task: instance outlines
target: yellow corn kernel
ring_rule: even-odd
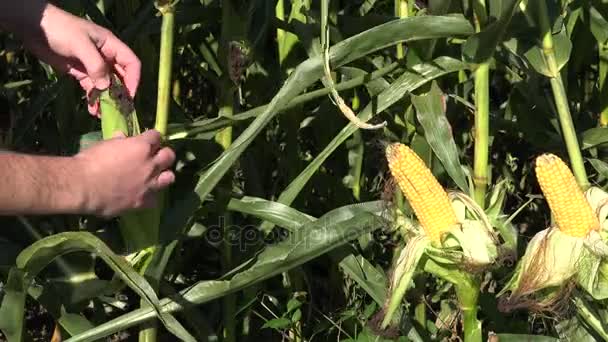
[[[413,150],[402,144],[396,143],[388,146],[386,150],[386,155],[391,172],[397,183],[405,195],[427,236],[433,241],[440,241],[442,234],[458,223],[456,215],[449,199],[445,191],[423,162]]]
[[[599,221],[593,210],[589,204],[567,165],[558,157],[552,154],[544,154],[536,158],[536,175],[542,191],[548,203],[555,220],[557,226],[564,234],[575,237],[584,237],[592,230],[599,228]]]

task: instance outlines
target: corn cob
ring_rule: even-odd
[[[567,235],[574,237],[584,237],[592,230],[599,228],[599,221],[593,210],[584,196],[573,175],[567,165],[558,157],[552,154],[545,154],[537,157],[535,169],[538,181],[555,219],[556,224],[560,231]]]
[[[386,150],[386,155],[391,172],[397,183],[405,195],[427,236],[433,241],[440,241],[442,235],[458,222],[456,215],[447,194],[428,168],[415,152],[408,147],[402,144],[396,143],[388,146]]]

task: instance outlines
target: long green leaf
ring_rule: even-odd
[[[465,193],[469,193],[468,183],[464,172],[459,160],[459,151],[452,134],[452,130],[449,122],[445,114],[443,94],[434,81],[431,88],[428,92],[418,96],[412,96],[412,102],[417,112],[417,116],[418,120],[424,128],[425,138],[443,165],[445,169],[460,189]]]
[[[5,314],[3,310],[15,310],[8,307],[12,301],[21,301],[25,296],[27,290],[34,278],[56,258],[62,255],[80,251],[94,253],[104,260],[109,267],[136,293],[150,305],[149,309],[163,322],[169,331],[186,341],[194,341],[194,339],[172,315],[162,312],[158,298],[149,283],[135,271],[125,259],[113,253],[105,243],[95,236],[87,232],[66,232],[47,237],[36,242],[21,252],[17,258],[12,278],[15,282],[11,288],[16,292],[3,298],[1,314]],[[21,280],[21,290],[18,291],[17,279]]]
[[[360,286],[370,295],[379,306],[384,306],[387,294],[387,289],[388,281],[386,275],[380,270],[376,268],[364,257],[360,255],[349,254],[339,263],[339,267]]]
[[[244,269],[229,280],[220,281],[216,280],[202,281],[181,292],[179,296],[175,296],[161,300],[162,312],[169,312],[181,311],[189,305],[202,304],[240,290],[305,263],[340,246],[357,237],[373,230],[384,224],[383,219],[379,216],[383,210],[383,202],[371,202],[343,207],[333,210],[317,220],[307,224],[282,242],[268,247],[255,258],[243,264],[247,267],[239,266]],[[141,308],[126,314],[77,336],[70,338],[65,342],[86,341],[92,341],[109,335],[113,333],[147,321],[156,317],[153,308]]]
[[[245,197],[241,199],[232,199],[228,205],[228,209],[246,214],[252,215],[261,219],[268,220],[280,226],[293,232],[298,229],[304,224],[316,219],[292,208],[280,203],[252,197]]]
[[[502,40],[509,24],[521,0],[506,0],[502,2],[502,6],[500,16],[498,20],[489,25],[482,31],[468,38],[463,47],[463,55],[466,61],[473,63],[481,63],[491,58],[495,51],[497,46]]]
[[[210,139],[221,129],[237,123],[255,118],[265,112],[269,105],[263,105],[235,115],[231,118],[219,117],[209,119],[199,120],[187,125],[177,124],[170,127],[169,139],[177,139],[201,136]],[[362,85],[375,84],[382,81],[382,77],[396,70],[399,64],[395,62],[381,68],[371,73],[355,77],[349,80],[336,84],[336,90],[340,91],[354,88]],[[328,88],[322,88],[305,93],[296,97],[279,111],[283,112],[294,107],[298,106],[329,94]],[[341,68],[341,72],[344,69],[350,69],[352,68]]]
[[[269,221],[273,224],[281,226],[291,230],[292,232],[303,227],[307,224],[315,220],[315,218],[279,203],[255,198],[245,198],[241,200],[232,199],[227,208],[234,210],[250,214],[262,219]],[[383,305],[386,298],[387,286],[387,279],[385,275],[382,271],[375,268],[367,259],[360,255],[349,254],[341,259],[335,261],[339,262],[339,267],[374,299],[379,305]]]
[[[296,96],[319,79],[322,75],[323,61],[321,55],[306,60],[297,67],[263,113],[252,122],[249,126],[219,158],[214,164],[201,175],[194,189],[197,194],[189,196],[176,205],[182,209],[172,215],[168,215],[168,221],[175,226],[184,226],[185,222],[189,216],[211,192],[217,184],[253,140],[276,115],[283,108]],[[335,67],[341,66],[373,52],[400,42],[459,36],[466,36],[472,34],[473,30],[468,21],[461,17],[445,16],[421,16],[396,20],[376,27],[338,43],[329,52],[331,65]]]
[[[433,80],[446,74],[462,70],[467,68],[467,64],[449,57],[440,57],[430,63],[426,63],[420,64],[405,72],[384,91],[378,95],[376,99],[367,105],[358,115],[361,120],[366,121],[376,114],[381,112],[395,103],[412,91],[425,84]],[[325,148],[300,174],[297,178],[292,181],[279,197],[278,202],[288,205],[292,203],[312,176],[328,157],[358,129],[354,124],[348,123]],[[264,223],[261,227],[262,230],[267,232],[272,229],[272,223]]]

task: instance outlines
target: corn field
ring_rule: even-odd
[[[175,184],[162,193],[157,208],[127,212],[113,219],[73,215],[0,217],[0,340],[12,341],[360,341],[608,341],[608,66],[608,1],[594,0],[56,0],[56,6],[105,27],[130,46],[142,62],[142,79],[133,103],[120,103],[120,85],[99,94],[101,119],[89,114],[85,95],[78,82],[35,58],[10,32],[0,32],[0,148],[29,154],[70,156],[120,132],[134,136],[156,127],[177,156]]]

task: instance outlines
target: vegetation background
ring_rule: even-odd
[[[133,247],[116,220],[69,216],[0,218],[0,269],[4,281],[0,328],[9,340],[47,341],[56,329],[67,340],[175,340],[174,335],[205,341],[332,341],[384,341],[370,323],[384,304],[392,262],[405,243],[392,214],[395,205],[410,217],[412,212],[391,183],[383,151],[387,142],[404,142],[419,154],[446,188],[467,192],[496,217],[506,218],[517,233],[519,255],[536,232],[550,225],[550,213],[533,174],[533,158],[548,151],[570,160],[564,140],[579,143],[589,183],[602,187],[608,178],[608,95],[608,3],[598,0],[545,0],[557,67],[567,97],[556,99],[551,85],[557,76],[544,55],[542,15],[530,0],[380,0],[330,1],[327,13],[319,0],[182,0],[176,3],[133,0],[57,0],[60,7],[110,29],[133,48],[142,61],[142,80],[135,102],[141,127],[153,128],[160,103],[170,106],[167,141],[178,153],[177,182],[167,194],[162,219],[148,246]],[[6,150],[69,156],[99,139],[100,122],[88,114],[84,94],[76,82],[34,59],[9,33],[0,35],[0,146]],[[522,310],[501,313],[496,295],[513,272],[513,262],[505,262],[484,276],[479,304],[484,337],[506,341],[599,340],[601,335],[574,306],[559,315],[534,315]],[[420,274],[405,300],[398,341],[457,340],[462,334],[459,306],[448,283]],[[330,99],[329,83],[323,72],[322,22],[329,25],[330,62],[336,89],[361,120],[387,124],[380,130],[359,130]],[[565,132],[558,118],[569,110],[576,132]],[[600,302],[593,303],[592,314],[605,322],[608,313]],[[479,162],[484,146],[490,152]]]

